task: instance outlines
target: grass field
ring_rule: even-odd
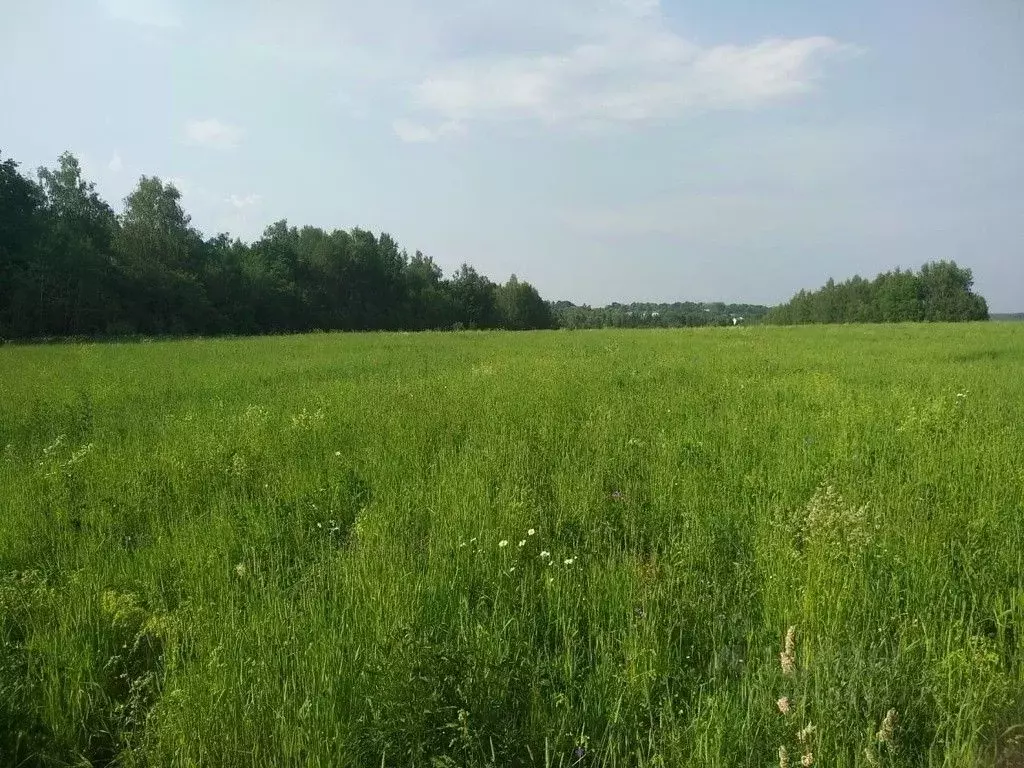
[[[0,349],[0,765],[301,766],[801,766],[921,766],[1020,766],[1012,744],[1024,729],[1024,326],[996,323],[955,326],[740,328],[681,331],[341,335]]]

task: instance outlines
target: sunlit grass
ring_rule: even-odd
[[[807,762],[831,766],[975,766],[1010,760],[1024,708],[1024,327],[990,325],[505,333],[345,335],[0,349],[0,765],[54,765],[739,766]]]

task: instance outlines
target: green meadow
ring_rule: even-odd
[[[509,333],[337,334],[143,343],[0,347],[0,766],[702,766],[1024,766],[1024,325],[980,324]]]

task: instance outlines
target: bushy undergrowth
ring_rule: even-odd
[[[1020,766],[1024,759],[1024,333],[1011,325],[711,329],[698,331],[341,335],[120,345],[0,348],[0,765],[299,766]]]

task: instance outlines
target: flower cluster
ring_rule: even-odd
[[[517,558],[518,565],[522,565],[534,558],[542,564],[549,567],[556,565],[560,558],[562,567],[570,567],[576,564],[579,559],[578,555],[556,558],[550,549],[534,549],[528,545],[535,540],[540,547],[540,537],[536,528],[530,527],[522,535],[513,549],[513,540],[509,538],[502,538],[497,541],[496,548],[500,551],[507,551],[518,553]],[[482,552],[476,536],[458,543],[459,548],[474,546],[476,554]],[[507,568],[507,573],[511,574],[516,572],[518,566],[513,564]],[[552,582],[554,578],[548,577],[548,583]]]
[[[872,539],[872,532],[867,514],[868,508],[866,504],[858,507],[847,505],[843,497],[833,486],[826,484],[818,488],[805,508],[803,520],[802,532],[804,540],[818,542],[826,552],[837,553],[843,551],[854,553],[862,552],[869,547]]]

